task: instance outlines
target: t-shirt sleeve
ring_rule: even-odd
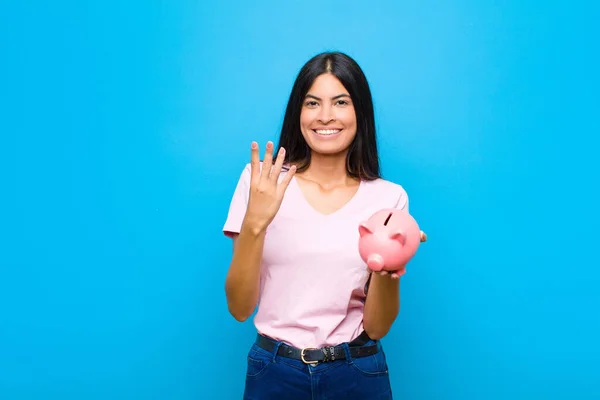
[[[227,217],[223,229],[224,235],[231,238],[235,234],[240,232],[241,226],[246,212],[249,196],[251,172],[250,171],[250,164],[247,164],[241,174],[231,200]]]
[[[400,186],[399,187],[399,191],[398,200],[396,206],[396,208],[409,212],[409,201],[408,196],[405,190]]]

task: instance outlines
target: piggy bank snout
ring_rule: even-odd
[[[377,271],[386,270],[395,270],[403,266],[414,256],[420,243],[420,229],[413,217],[403,210],[391,209],[385,209],[373,214],[370,218],[359,225],[360,238],[359,243],[359,251],[364,261],[368,264],[370,269]]]
[[[370,269],[374,271],[381,271],[385,265],[385,264],[384,260],[382,256],[378,254],[372,254],[368,257],[367,262],[367,264]]]

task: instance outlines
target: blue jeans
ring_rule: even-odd
[[[247,358],[247,368],[245,390],[243,399],[248,400],[360,400],[389,400],[393,398],[390,383],[386,358],[380,343],[372,340],[364,345],[372,345],[376,343],[381,350],[376,353],[367,357],[352,358],[350,354],[348,344],[342,344],[346,355],[346,359],[324,362],[314,365],[308,365],[302,361],[277,355],[277,351],[281,342],[277,342],[274,351],[270,352],[260,347],[256,343],[252,345]]]

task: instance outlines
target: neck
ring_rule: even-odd
[[[341,154],[331,155],[322,155],[313,153],[311,156],[311,160],[310,165],[306,171],[300,174],[305,178],[319,183],[323,185],[336,185],[345,184],[355,180],[348,176],[346,168],[346,154],[345,152]]]

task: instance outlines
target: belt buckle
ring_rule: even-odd
[[[301,351],[301,359],[304,364],[310,365],[314,365],[318,364],[318,361],[313,361],[311,362],[306,360],[305,357],[305,351],[310,350],[319,350],[316,348],[303,348]]]

